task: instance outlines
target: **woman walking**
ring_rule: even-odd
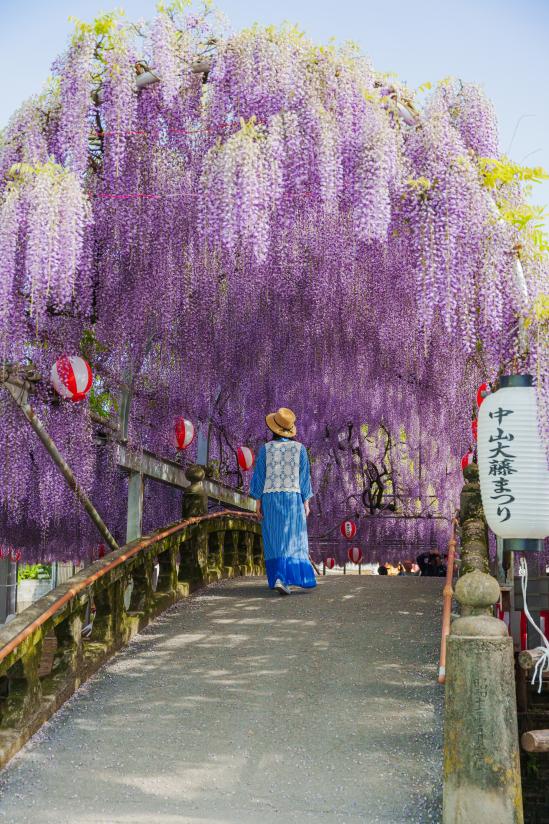
[[[305,447],[294,439],[296,435],[296,416],[290,409],[280,408],[277,412],[266,415],[266,424],[273,434],[273,439],[262,446],[258,456],[250,489],[251,496],[257,500],[257,511],[262,520],[262,531],[267,577],[270,588],[275,589],[282,595],[289,595],[291,585],[307,588],[316,587],[316,580],[309,556],[306,518],[309,513],[309,500],[313,495],[312,491],[309,462]]]

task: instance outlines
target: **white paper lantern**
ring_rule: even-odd
[[[253,451],[248,447],[244,446],[237,449],[237,457],[238,463],[241,469],[245,471],[249,471],[254,465],[255,461],[255,456]]]
[[[50,378],[53,385],[58,394],[65,399],[77,402],[84,399],[92,386],[93,378],[90,366],[86,360],[79,356],[70,356],[64,355],[55,362],[52,367],[50,373]]]
[[[181,450],[187,449],[193,441],[195,436],[195,427],[191,421],[182,417],[178,417],[175,423],[175,439],[177,448]]]
[[[351,547],[348,551],[348,558],[351,563],[358,564],[362,563],[363,557],[363,553],[360,547]]]
[[[478,455],[479,475],[483,507],[489,527],[499,537],[504,538],[504,548],[515,551],[542,551],[544,538],[549,535],[549,471],[547,467],[545,451],[538,428],[536,395],[531,376],[523,375],[502,376],[499,390],[485,398],[478,412]]]

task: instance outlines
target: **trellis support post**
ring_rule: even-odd
[[[127,518],[126,541],[128,543],[141,537],[142,533],[143,506],[144,496],[144,478],[142,473],[138,472],[130,472],[128,480],[128,497]]]

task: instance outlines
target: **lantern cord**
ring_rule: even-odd
[[[526,559],[522,556],[519,561],[519,574],[521,581],[521,586],[523,601],[523,608],[528,621],[542,638],[544,645],[536,648],[542,653],[535,665],[531,681],[532,685],[538,682],[538,694],[541,693],[543,684],[543,672],[549,669],[549,642],[542,630],[534,621],[529,611],[527,601],[528,569]]]

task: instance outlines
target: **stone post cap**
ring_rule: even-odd
[[[469,607],[476,610],[482,611],[496,603],[500,597],[500,587],[498,581],[490,575],[479,570],[475,570],[458,579],[455,589],[455,595],[456,599],[461,605]]]
[[[476,569],[459,579],[455,588],[455,597],[468,614],[456,619],[451,626],[451,636],[458,636],[504,638],[509,638],[506,623],[488,614],[492,605],[498,601],[500,596],[500,588],[497,580],[488,574]]]
[[[204,480],[205,476],[205,471],[203,466],[197,465],[189,465],[185,470],[185,477],[189,480],[192,485],[199,483]]]
[[[478,464],[473,463],[466,466],[463,472],[464,477],[467,482],[479,482],[479,473]]]

